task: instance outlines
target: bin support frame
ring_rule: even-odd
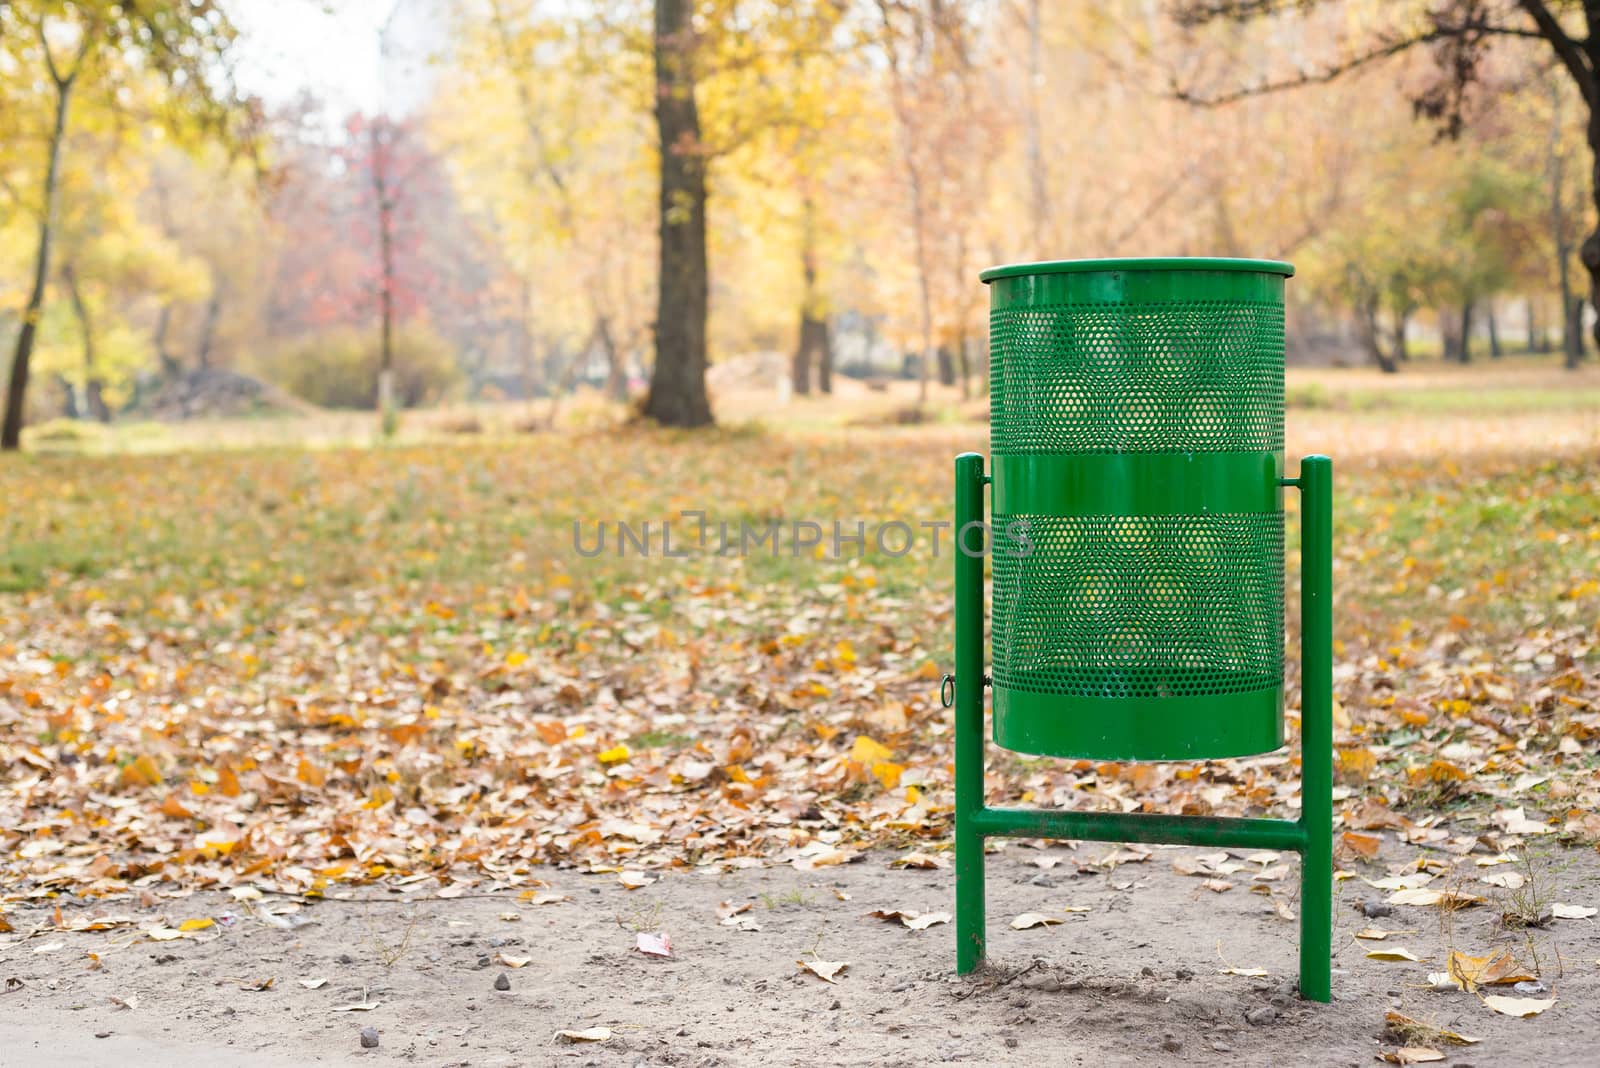
[[[1301,493],[1301,816],[1297,821],[985,807],[984,640],[984,490],[990,483],[981,454],[968,452],[955,459],[954,525],[956,534],[954,610],[955,650],[955,837],[957,972],[970,974],[985,958],[985,838],[1014,837],[1203,845],[1292,850],[1301,857],[1299,989],[1302,998],[1323,1003],[1331,1000],[1332,852],[1332,462],[1326,455],[1304,456],[1298,477],[1280,480]]]

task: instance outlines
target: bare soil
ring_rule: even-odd
[[[1009,843],[988,859],[991,967],[973,978],[953,975],[954,924],[918,931],[866,915],[874,909],[952,910],[951,871],[890,869],[894,854],[874,851],[853,864],[799,871],[790,866],[672,873],[641,889],[624,889],[616,873],[539,872],[564,901],[535,905],[512,890],[441,899],[433,882],[412,882],[410,894],[372,890],[363,899],[310,902],[204,893],[140,908],[135,902],[9,901],[6,914],[16,930],[0,940],[0,1066],[365,1064],[654,1066],[1010,1064],[1365,1065],[1401,1043],[1384,1029],[1388,1010],[1483,1040],[1474,1046],[1439,1046],[1451,1065],[1591,1065],[1600,1028],[1600,923],[1560,919],[1526,932],[1500,922],[1507,893],[1476,881],[1487,870],[1464,862],[1460,887],[1491,899],[1443,920],[1438,908],[1395,906],[1392,915],[1368,919],[1355,906],[1388,896],[1354,878],[1341,882],[1335,908],[1334,1003],[1302,1003],[1295,994],[1297,924],[1282,917],[1270,896],[1249,891],[1252,865],[1222,894],[1174,871],[1172,860],[1205,850],[1156,848],[1148,861],[1096,866],[1113,846]],[[1481,956],[1501,946],[1538,971],[1556,1005],[1527,1020],[1495,1014],[1470,993],[1426,988],[1452,947]],[[1551,845],[1534,863],[1537,893],[1566,904],[1600,905],[1600,855]],[[139,932],[203,917],[214,925],[165,942]],[[667,932],[674,956],[658,960],[635,949],[639,933]],[[850,962],[833,985],[798,969],[800,959]],[[54,909],[66,927],[96,914],[134,922],[95,933],[59,929]],[[1058,915],[1061,925],[1014,931],[1009,921],[1026,911]],[[1369,959],[1368,950],[1405,946],[1423,963]],[[750,905],[737,919],[756,931],[718,922],[718,904]],[[556,1032],[609,1028],[602,1042],[565,1042]],[[1354,940],[1355,931],[1376,926],[1401,933],[1381,942]],[[1411,861],[1417,851],[1386,841],[1383,862]],[[1290,909],[1297,871],[1270,883]],[[1386,874],[1383,864],[1346,865],[1372,879]],[[362,1049],[360,1031],[375,1028],[378,1046]],[[1222,968],[1267,970],[1266,977],[1224,974]]]

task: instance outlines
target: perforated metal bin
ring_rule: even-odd
[[[1033,754],[1120,760],[1214,758],[1270,751],[1282,745],[1284,550],[1284,283],[1294,268],[1274,261],[1213,259],[1053,261],[996,268],[981,276],[991,287],[992,660],[994,741],[1005,748]]]

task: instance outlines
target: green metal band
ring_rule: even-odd
[[[1025,271],[1028,265],[1018,265],[1015,274],[997,274],[987,279],[991,287],[991,311],[1052,305],[1114,304],[1144,305],[1202,301],[1243,302],[1283,305],[1285,276],[1277,272],[1230,269],[1124,269],[1115,267],[1069,272]],[[1140,310],[1150,315],[1160,309],[1146,307]]]
[[[1282,512],[1282,453],[1264,452],[1015,454],[993,456],[993,513],[999,514],[1063,515],[1195,515],[1211,513]]]
[[[1014,751],[1038,755],[1110,760],[1166,760],[1211,759],[1265,753],[1283,746],[1282,720],[1283,690],[1281,685],[1246,692],[1184,697],[1148,698],[1083,697],[1012,690],[996,682],[993,688],[993,738],[998,745]]]
[[[1276,849],[1306,852],[1307,830],[1297,822],[1279,820],[1070,810],[985,808],[973,817],[979,832],[986,837],[1014,837],[1223,846],[1259,849]]]
[[[1254,259],[1203,257],[1157,257],[1153,258],[1115,258],[1045,261],[997,266],[984,270],[980,275],[980,281],[987,283],[1006,278],[1047,274],[1168,271],[1189,273],[1202,272],[1230,272],[1261,273],[1290,277],[1294,274],[1294,265],[1281,261]]]

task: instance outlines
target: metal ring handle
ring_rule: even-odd
[[[941,704],[946,708],[952,707],[955,699],[955,675],[947,674],[942,677],[940,694]]]

